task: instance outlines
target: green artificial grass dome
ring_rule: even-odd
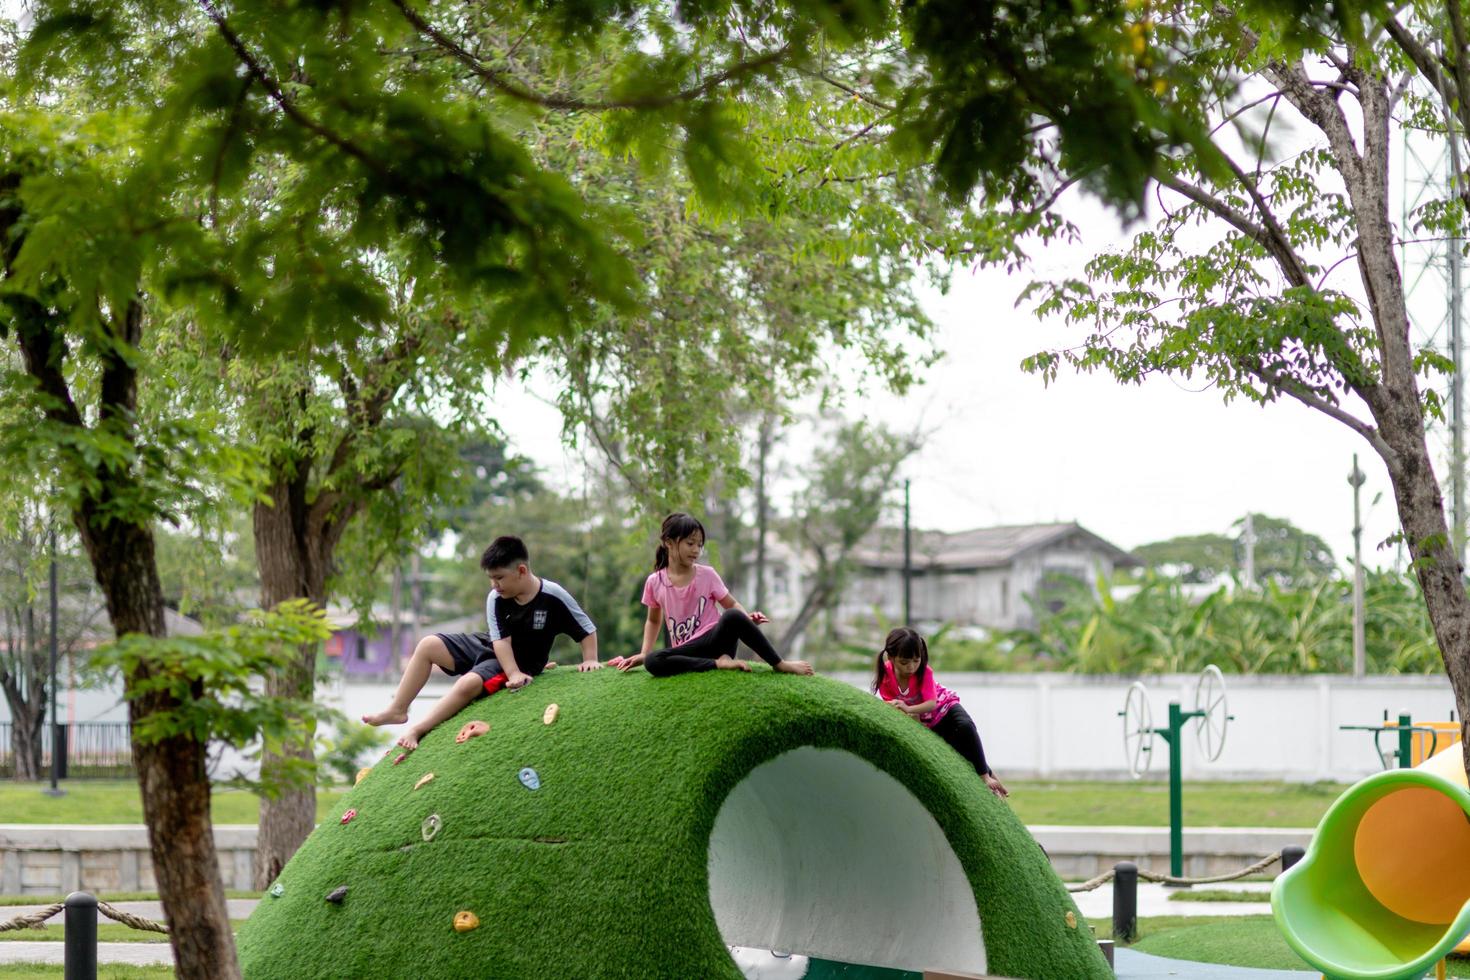
[[[749,674],[725,671],[658,679],[643,673],[551,671],[524,689],[482,698],[433,732],[398,766],[391,752],[341,801],[279,874],[279,896],[265,896],[239,935],[241,965],[248,980],[312,978],[740,978],[728,946],[758,946],[871,965],[1072,980],[1112,976],[1073,901],[1022,824],[951,748],[917,722],[859,690],[826,678],[783,675],[759,668]],[[474,718],[488,722],[489,732],[456,745],[459,727]],[[464,910],[478,918],[478,928],[456,932],[454,917]],[[530,790],[519,777],[534,768],[540,788]],[[560,705],[554,724],[542,724],[545,708]],[[346,886],[339,903],[326,896]]]

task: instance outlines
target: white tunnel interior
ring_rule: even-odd
[[[915,796],[894,779],[857,756],[841,750],[800,747],[757,767],[729,794],[717,816],[709,846],[708,864],[711,905],[725,944],[781,950],[851,963],[911,970],[985,971],[986,963],[980,920],[968,879],[938,824]]]

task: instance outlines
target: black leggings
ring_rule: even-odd
[[[728,609],[722,615],[714,628],[679,646],[650,652],[643,663],[649,674],[662,677],[714,669],[717,657],[734,655],[738,641],[742,641],[774,668],[782,660],[771,643],[746,613],[739,609]]]
[[[979,775],[983,777],[992,773],[986,761],[983,748],[978,731],[972,719],[961,705],[954,705],[931,730],[938,735],[971,764]]]

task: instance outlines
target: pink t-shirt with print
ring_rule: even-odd
[[[884,662],[884,677],[876,693],[885,700],[901,700],[910,705],[920,704],[930,700],[937,701],[934,710],[921,714],[919,720],[928,727],[933,728],[959,701],[959,696],[936,682],[932,668],[926,666],[921,680],[917,685],[911,676],[907,689],[899,688],[893,664]]]
[[[641,602],[648,607],[660,606],[670,647],[678,647],[714,628],[723,612],[718,602],[730,594],[718,574],[711,566],[695,565],[693,577],[688,585],[678,587],[670,583],[667,569],[656,570],[646,581]]]

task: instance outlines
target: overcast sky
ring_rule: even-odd
[[[925,447],[903,474],[911,479],[915,526],[952,531],[990,525],[1074,520],[1124,548],[1183,534],[1225,531],[1248,510],[1284,518],[1324,538],[1341,562],[1351,557],[1352,499],[1347,477],[1356,451],[1367,479],[1363,492],[1365,565],[1392,566],[1396,549],[1377,546],[1397,528],[1386,472],[1364,441],[1341,425],[1292,401],[1261,407],[1239,400],[1226,406],[1218,392],[1162,379],[1124,388],[1105,376],[1062,372],[1050,388],[1020,369],[1021,358],[1046,347],[1079,342],[1082,333],[1056,322],[1040,323],[1028,309],[1013,306],[1019,290],[1034,278],[1081,274],[1083,264],[1094,252],[1126,240],[1116,224],[1096,206],[1073,202],[1073,212],[1088,239],[1079,246],[1054,247],[1034,255],[1034,269],[1008,277],[1003,271],[960,272],[949,295],[929,294],[924,305],[939,327],[938,347],[947,354],[908,394],[854,393],[846,413],[929,432]],[[582,466],[560,442],[560,420],[544,381],[502,386],[496,406],[517,450],[541,463],[552,482],[569,489],[580,486]],[[798,431],[787,438],[797,459],[814,436]]]

